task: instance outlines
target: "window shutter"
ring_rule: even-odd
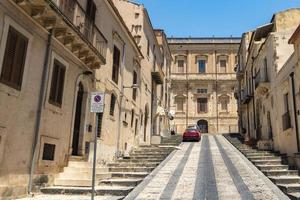
[[[57,101],[61,106],[62,104],[63,95],[64,87],[65,71],[65,67],[61,65],[60,66],[59,77],[59,81],[58,86],[59,84],[58,90]]]
[[[28,43],[28,39],[12,27],[9,27],[6,46],[4,55],[3,64],[2,70],[0,78],[1,82],[2,82],[16,89],[20,90],[21,88],[24,68],[27,49]]]
[[[10,29],[8,34],[6,46],[3,63],[2,71],[1,76],[1,80],[5,81],[6,82],[10,82],[12,73],[13,65],[15,54],[17,39],[17,35]]]
[[[52,81],[51,85],[50,94],[49,100],[53,103],[57,102],[56,101],[56,92],[57,86],[58,72],[59,68],[58,70],[58,66],[56,62],[56,60],[54,63],[52,77]]]
[[[23,72],[25,61],[27,46],[28,42],[26,38],[24,38],[21,36],[19,36],[16,44],[16,48],[15,55],[13,71],[12,76],[12,82],[16,84],[16,87],[21,88]]]

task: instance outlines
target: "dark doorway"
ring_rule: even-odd
[[[197,124],[199,127],[201,133],[208,133],[208,122],[205,120],[199,120],[197,123]]]
[[[78,88],[76,104],[76,110],[74,124],[73,132],[72,149],[72,155],[79,155],[79,141],[81,122],[81,115],[83,98],[84,90],[82,83],[80,81]]]

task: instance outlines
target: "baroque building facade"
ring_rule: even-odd
[[[270,22],[253,30],[243,34],[241,43],[238,54],[239,58],[239,63],[237,69],[237,92],[239,120],[239,130],[244,136],[247,143],[255,145],[260,149],[265,149],[274,150],[286,155],[290,165],[295,165],[298,155],[293,155],[299,152],[299,132],[298,128],[299,108],[299,76],[298,71],[299,65],[299,61],[297,57],[297,31],[295,31],[300,22],[300,9],[289,9],[274,14]]]
[[[168,41],[172,54],[173,60],[171,68],[171,103],[170,108],[174,116],[171,128],[178,133],[183,133],[187,126],[198,124],[202,132],[217,133],[237,132],[237,122],[238,118],[236,101],[234,97],[234,87],[236,82],[236,78],[234,70],[237,63],[237,53],[240,41],[240,38],[234,38],[231,37],[227,38],[169,38]]]
[[[139,42],[137,35],[131,30],[122,15],[123,12],[118,3],[111,0],[100,1],[86,0],[78,1],[56,0],[21,1],[5,0],[0,2],[0,110],[0,195],[0,199],[11,199],[31,192],[43,185],[52,185],[61,178],[57,175],[72,162],[80,161],[84,166],[91,167],[94,142],[98,143],[97,156],[97,167],[106,167],[108,163],[120,157],[126,156],[140,145],[147,145],[160,142],[161,133],[169,128],[167,115],[168,111],[168,95],[164,95],[170,85],[167,77],[171,60],[171,56],[165,34],[162,30],[154,30],[145,9],[141,7],[133,16],[139,15],[138,21],[145,24],[147,31],[142,30],[143,43]],[[96,132],[96,114],[89,112],[90,92],[104,92],[104,112],[98,115],[98,132]],[[82,183],[81,178],[88,182],[91,178],[81,177],[78,171],[63,178],[63,184],[68,184],[73,182]]]

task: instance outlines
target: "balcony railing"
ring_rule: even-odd
[[[205,80],[236,80],[236,74],[234,73],[217,73],[219,74],[213,73],[177,73],[172,73],[171,75],[171,79],[174,80],[187,80],[185,79],[194,80],[200,80],[198,79]]]
[[[261,67],[258,71],[255,76],[255,88],[257,88],[261,83],[265,83],[269,82],[267,71],[267,67],[266,66],[262,66],[264,67]]]
[[[98,29],[93,22],[86,17],[86,13],[85,11],[76,0],[17,0],[19,1],[11,0],[13,2],[29,16],[47,30],[53,30],[53,35],[57,40],[74,54],[78,58],[90,68],[99,68],[101,64],[106,64],[106,57],[107,41],[100,31]]]
[[[291,120],[289,111],[285,113],[282,115],[282,125],[283,131],[287,130],[287,129],[291,128]]]
[[[75,0],[68,1],[64,0],[52,0],[58,7],[60,10],[74,25],[96,49],[104,58],[106,57],[107,41],[101,32],[93,22],[86,17],[86,13],[85,11],[79,3]]]
[[[161,67],[157,66],[155,66],[155,67],[151,74],[152,74],[152,77],[157,84],[163,84],[164,79],[164,75],[165,76],[163,71],[162,71]]]

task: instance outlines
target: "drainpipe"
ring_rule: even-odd
[[[117,150],[116,148],[115,156],[118,158],[120,155],[120,147],[121,129],[121,124],[122,106],[124,94],[124,80],[123,78],[125,66],[125,52],[126,44],[123,44],[123,50],[122,61],[121,78],[121,87],[120,96],[119,109],[118,124],[117,139],[116,144],[117,142]]]
[[[39,94],[38,107],[36,115],[37,115],[35,123],[34,132],[34,142],[32,147],[31,164],[30,169],[30,173],[28,187],[28,191],[29,195],[32,192],[33,178],[34,173],[35,169],[35,165],[37,154],[37,146],[40,139],[39,131],[40,129],[42,113],[44,98],[45,98],[46,84],[46,80],[48,76],[48,66],[50,53],[52,38],[53,29],[50,29],[48,35],[47,43],[44,60],[42,75],[41,84]]]
[[[251,90],[253,97],[251,98],[253,98],[252,102],[253,108],[253,112],[254,128],[256,132],[256,114],[255,99],[255,94],[254,90],[255,90],[253,86],[253,81],[255,77],[254,78],[253,72],[254,62],[255,58],[253,57],[252,56],[252,60],[251,73],[251,86],[252,92]],[[256,139],[258,139],[257,136],[257,132],[254,134],[256,135]]]
[[[294,76],[294,72],[291,72],[290,75],[292,86],[292,92],[293,102],[294,110],[293,108],[294,113],[295,127],[296,134],[297,146],[297,152],[299,152],[300,151],[299,140],[298,122],[297,117],[297,109],[295,97],[295,87]]]

